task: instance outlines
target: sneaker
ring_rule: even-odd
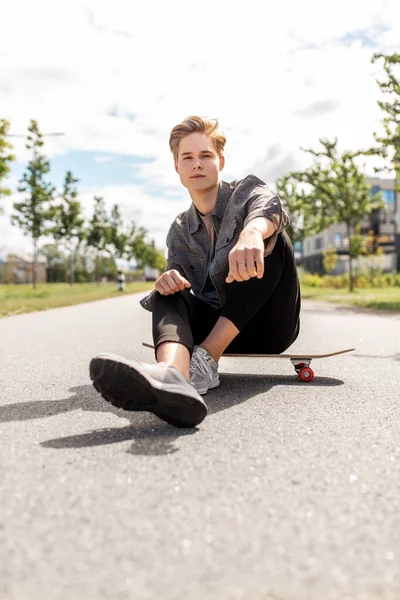
[[[198,393],[202,395],[206,394],[209,389],[212,389],[220,385],[220,381],[218,373],[218,364],[211,356],[206,349],[200,346],[195,346],[193,352],[191,359],[190,367],[191,383]]]
[[[119,408],[130,411],[149,411],[168,423],[177,427],[193,427],[202,422],[207,413],[207,407],[203,400],[190,383],[175,367],[164,363],[150,364],[142,363],[134,360],[130,361],[112,354],[100,354],[90,361],[90,376],[96,389],[106,401]]]

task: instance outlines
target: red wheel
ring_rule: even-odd
[[[314,378],[314,373],[312,369],[308,367],[303,367],[299,372],[299,376],[302,382],[311,382]]]

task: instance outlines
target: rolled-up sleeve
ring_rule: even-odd
[[[278,195],[272,193],[268,186],[264,182],[254,175],[249,175],[237,185],[236,193],[241,207],[240,216],[238,220],[242,230],[254,219],[258,217],[263,217],[269,219],[273,224],[275,228],[275,232],[269,237],[264,240],[264,256],[268,256],[274,248],[276,243],[277,237],[289,225],[290,221],[289,217]]]
[[[284,208],[279,196],[272,194],[267,185],[258,186],[247,202],[246,211],[246,215],[244,223],[244,227],[256,217],[264,217],[269,219],[275,226],[275,234],[277,235],[283,231],[289,224],[290,220],[288,215]]]

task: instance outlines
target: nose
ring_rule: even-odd
[[[201,170],[202,166],[199,156],[198,158],[196,158],[193,164],[193,168],[195,168],[193,169],[200,168]]]

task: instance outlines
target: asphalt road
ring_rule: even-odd
[[[400,315],[381,315],[304,302],[301,333],[292,350],[327,351],[355,345],[355,353],[312,362],[317,378],[308,385],[297,380],[290,362],[280,359],[222,359],[222,385],[205,396],[210,411],[207,419],[195,430],[177,430],[152,415],[129,413],[110,407],[91,387],[87,365],[94,354],[104,350],[153,363],[152,351],[141,347],[141,341],[151,342],[151,315],[138,305],[139,295],[0,319],[0,600],[128,600],[400,600]]]

